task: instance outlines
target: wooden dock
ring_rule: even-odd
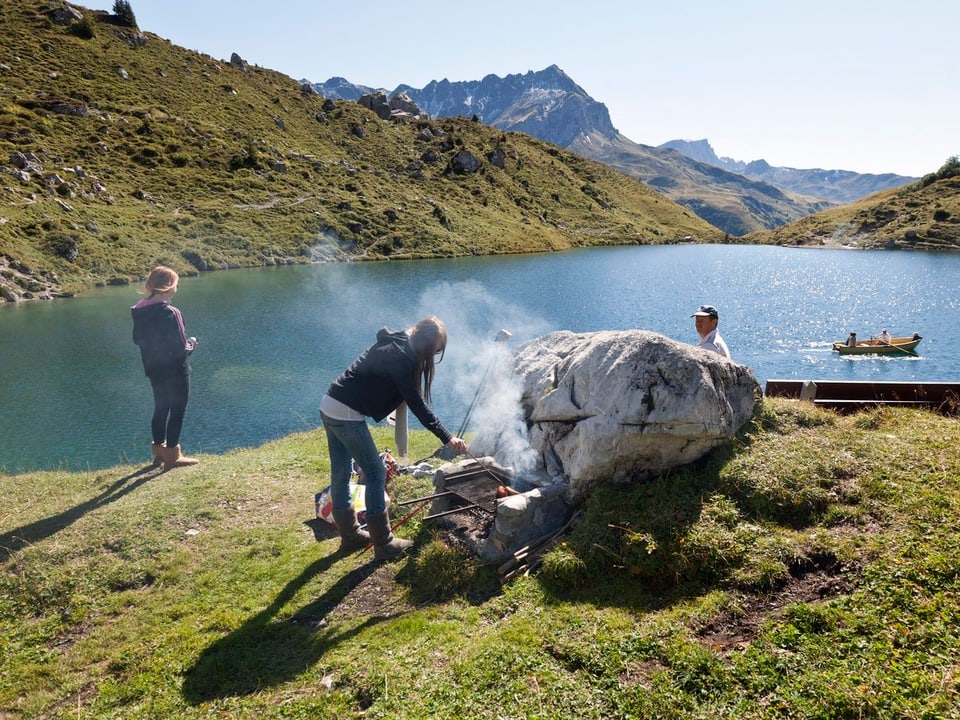
[[[960,383],[938,382],[861,381],[769,379],[765,387],[764,396],[810,401],[819,406],[841,411],[852,411],[872,406],[907,406],[922,407],[956,415],[960,409]]]

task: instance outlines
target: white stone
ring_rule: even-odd
[[[751,369],[713,353],[645,330],[627,330],[586,333],[556,332],[525,343],[514,352],[514,371],[522,387],[521,402],[529,429],[529,442],[539,456],[539,464],[553,478],[568,482],[571,500],[584,496],[594,483],[642,481],[672,467],[692,462],[723,443],[729,442],[751,416],[762,393]]]

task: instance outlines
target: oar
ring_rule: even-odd
[[[891,341],[889,345],[906,354],[912,356],[917,356],[918,354],[914,350],[903,348]],[[923,339],[920,337],[912,338],[918,340]]]
[[[894,345],[894,346],[897,350],[902,352],[905,354],[912,356],[916,356],[919,354],[912,350],[908,349],[900,347],[901,346]]]

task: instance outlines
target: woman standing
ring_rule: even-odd
[[[197,464],[199,460],[182,455],[179,441],[189,395],[191,371],[189,357],[198,344],[196,338],[186,336],[182,313],[169,302],[178,289],[179,275],[169,267],[157,266],[150,273],[145,283],[145,297],[131,308],[133,323],[133,342],[139,346],[144,370],[151,383],[154,397],[154,410],[151,423],[153,461],[154,467],[162,463],[166,470],[176,467]]]
[[[376,342],[331,384],[321,402],[320,413],[327,436],[331,468],[331,496],[334,517],[341,539],[341,550],[360,549],[372,541],[376,560],[393,559],[412,547],[412,541],[393,538],[385,494],[386,471],[366,421],[368,416],[379,422],[404,402],[423,425],[453,451],[465,453],[467,446],[464,440],[452,436],[429,407],[431,386],[436,362],[442,359],[447,339],[446,327],[436,316],[429,316],[403,332],[384,328],[378,332]],[[349,482],[354,458],[364,474],[367,531],[360,529],[349,495]]]

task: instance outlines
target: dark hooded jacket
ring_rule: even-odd
[[[379,422],[404,402],[421,423],[445,444],[453,437],[425,402],[415,377],[416,355],[405,332],[383,328],[378,332],[376,343],[369,348],[330,385],[327,394],[345,405]]]
[[[145,299],[130,308],[133,320],[133,342],[139,346],[145,374],[150,378],[177,375],[187,375],[191,372],[188,347],[182,316],[179,310],[164,300],[160,301]]]

